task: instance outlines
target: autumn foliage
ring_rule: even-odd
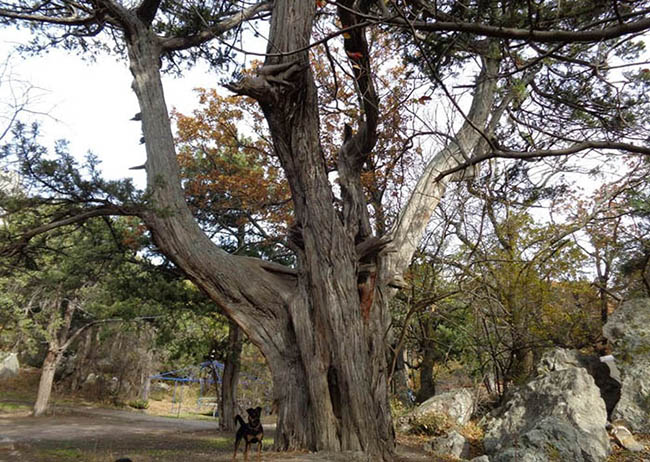
[[[185,192],[195,214],[206,224],[219,224],[236,228],[250,222],[264,222],[270,234],[281,231],[290,219],[289,191],[271,147],[267,139],[257,133],[260,115],[249,100],[233,97],[222,97],[215,90],[197,89],[201,108],[189,116],[176,112],[172,113],[177,123],[178,159],[181,168]]]

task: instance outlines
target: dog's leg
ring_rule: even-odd
[[[233,462],[236,460],[236,457],[239,445],[241,440],[240,439],[236,439],[234,447]]]
[[[246,439],[245,444],[244,457],[244,461],[247,462],[248,462],[248,453],[250,444]]]
[[[262,441],[261,439],[260,439],[258,442],[258,462],[262,461],[261,460]]]

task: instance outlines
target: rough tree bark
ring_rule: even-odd
[[[219,421],[220,429],[224,431],[234,431],[236,426],[234,420],[236,412],[236,390],[238,382],[241,363],[240,359],[242,350],[243,338],[240,328],[235,323],[230,322],[229,327],[227,352],[225,361],[220,393],[220,419]]]
[[[425,347],[422,360],[420,364],[420,387],[416,395],[416,402],[420,404],[436,394],[435,386],[435,382],[433,374],[433,369],[435,362],[435,351],[429,345]]]
[[[292,296],[289,312],[304,374],[294,384],[292,394],[307,391],[307,399],[299,409],[287,409],[283,399],[279,399],[280,412],[286,412],[290,420],[307,423],[304,429],[294,428],[295,433],[312,449],[364,451],[381,459],[391,457],[394,443],[388,403],[385,339],[387,313],[385,305],[370,302],[363,312],[359,289],[360,267],[357,245],[369,234],[367,211],[360,213],[361,197],[358,177],[363,158],[353,144],[373,144],[375,120],[362,126],[346,153],[344,149],[339,164],[346,205],[342,214],[337,210],[320,144],[317,93],[306,50],[283,58],[276,55],[306,48],[310,40],[315,6],[313,2],[277,1],[274,6],[268,49],[269,56],[257,77],[246,79],[231,87],[234,91],[257,98],[267,119],[275,147],[291,188],[295,212],[297,236],[294,247],[298,261],[297,285]],[[373,293],[376,289],[370,286],[366,292]],[[276,366],[269,360],[272,370]]]

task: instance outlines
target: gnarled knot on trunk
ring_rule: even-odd
[[[293,90],[296,86],[298,78],[301,72],[308,68],[308,64],[302,63],[298,60],[275,64],[268,64],[258,68],[253,76],[247,75],[242,77],[239,81],[224,85],[230,90],[239,95],[244,95],[252,97],[261,103],[273,103],[277,101],[279,96],[288,90]]]

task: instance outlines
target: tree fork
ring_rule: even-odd
[[[297,417],[307,414],[313,423],[313,450],[348,451],[362,451],[381,460],[391,460],[394,448],[394,437],[388,404],[387,375],[384,335],[386,324],[385,297],[377,296],[366,321],[362,315],[357,284],[359,261],[355,240],[358,228],[358,218],[344,221],[336,209],[319,138],[319,119],[316,89],[311,69],[294,67],[291,86],[267,79],[262,72],[253,88],[261,88],[260,82],[270,87],[268,94],[280,95],[270,105],[268,97],[258,99],[268,123],[276,151],[285,171],[291,189],[302,246],[297,248],[298,266],[298,296],[289,307],[306,382],[309,401]],[[315,3],[299,0],[277,0],[274,6],[268,49],[270,53],[262,69],[292,69],[287,58],[279,58],[284,53],[290,53],[293,60],[308,62],[307,52],[293,53],[309,44]],[[245,85],[239,85],[238,92],[252,95]]]

